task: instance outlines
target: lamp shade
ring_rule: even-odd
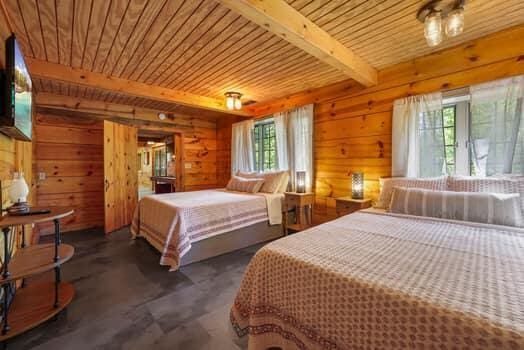
[[[363,199],[364,197],[364,174],[361,172],[353,172],[352,175],[352,198],[355,199]]]
[[[305,193],[306,189],[306,171],[297,171],[296,174],[296,192],[299,193]]]
[[[464,8],[457,8],[450,12],[446,20],[445,32],[448,37],[453,37],[458,35],[462,33],[464,29]]]
[[[9,195],[11,202],[15,204],[18,203],[24,203],[27,201],[27,197],[29,193],[29,189],[27,184],[22,173],[15,172],[13,178],[11,185],[9,189]]]
[[[429,46],[435,46],[441,43],[443,39],[442,26],[442,20],[440,12],[433,12],[426,17],[424,23],[424,35]]]

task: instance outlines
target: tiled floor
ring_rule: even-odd
[[[229,308],[232,302],[246,266],[252,256],[260,246],[255,246],[184,267],[176,272],[168,272],[168,268],[159,266],[159,254],[143,240],[132,241],[126,228],[105,238],[101,231],[85,231],[64,235],[64,241],[75,246],[76,252],[72,260],[63,266],[63,279],[74,283],[76,295],[71,305],[55,321],[51,321],[9,342],[8,349],[75,349],[206,349],[221,350],[238,349],[232,340],[228,326]]]

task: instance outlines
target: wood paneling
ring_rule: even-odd
[[[368,89],[349,92],[346,96],[339,96],[332,99],[326,98],[315,106],[315,156],[315,183],[316,201],[314,215],[315,221],[319,222],[336,217],[334,198],[350,195],[352,171],[362,171],[365,175],[365,195],[376,200],[379,190],[378,178],[382,176],[391,176],[391,120],[394,100],[411,95],[464,87],[470,85],[524,73],[524,61],[522,57],[524,50],[524,27],[519,27],[458,47],[440,52],[379,71],[379,85]],[[278,105],[268,105],[262,108],[268,110],[278,110]],[[302,98],[306,96],[313,98],[314,93],[308,92]]]
[[[104,157],[104,185],[105,233],[110,233],[127,225],[131,224],[133,214],[137,204],[138,196],[138,176],[137,157],[136,157],[138,145],[137,132],[137,128],[107,121],[104,121],[103,135],[104,139],[103,153]]]
[[[14,172],[22,172],[30,189],[30,194],[28,198],[29,204],[33,204],[36,198],[32,167],[33,151],[31,142],[24,142],[15,140],[5,135],[0,133],[0,205],[3,210],[12,204],[9,198],[8,194]],[[0,4],[0,69],[5,68],[5,40],[12,34],[12,28],[10,28],[9,23],[2,4]],[[34,237],[32,229],[29,224],[26,228],[27,238],[28,242],[32,242]],[[0,245],[3,245],[3,234],[0,238]]]
[[[174,90],[158,86],[147,85],[143,83],[125,79],[113,77],[98,73],[36,59],[26,58],[26,62],[29,70],[33,76],[48,80],[55,82],[64,82],[76,85],[96,88],[100,88],[124,94],[151,99],[157,101],[177,104],[209,110],[237,114],[243,114],[243,111],[228,111],[225,105],[224,98],[215,98],[197,95],[184,91]]]
[[[231,117],[229,118],[222,118],[217,121],[217,141],[216,139],[217,147],[217,187],[225,187],[231,176],[231,148],[232,128],[232,124],[240,120],[238,117]]]
[[[347,78],[342,72],[328,65],[213,0],[160,0],[156,1],[128,0],[39,1],[33,0],[3,0],[25,56],[105,75],[220,99],[226,91],[241,91],[248,100],[267,101],[308,89],[313,89],[342,81]],[[425,1],[415,0],[350,0],[286,0],[293,8],[374,67],[380,69],[468,41],[524,22],[524,3],[520,0],[479,0],[467,2],[465,9],[465,32],[454,38],[449,38],[436,48],[428,47],[423,36],[423,25],[415,19],[416,13]]]
[[[377,71],[350,49],[339,42],[283,0],[274,0],[270,2],[227,0],[219,0],[222,4],[262,27],[329,65],[345,73],[351,78],[365,86],[372,86],[377,84]]]
[[[101,121],[76,117],[68,117],[37,113],[36,117],[34,142],[35,158],[34,166],[36,174],[45,172],[45,179],[37,181],[38,206],[73,206],[75,213],[62,221],[62,230],[66,232],[70,231],[103,226],[103,130]],[[42,234],[48,234],[53,232],[52,224],[39,225]]]
[[[382,91],[388,88],[399,88],[389,91],[389,98],[384,95],[379,99],[373,100],[359,99],[361,109],[370,112],[380,112],[388,109],[388,98],[393,99],[400,95],[407,93],[416,93],[430,89],[450,89],[466,84],[470,84],[477,71],[471,69],[486,66],[493,71],[493,76],[505,76],[518,73],[522,54],[524,50],[524,26],[521,25],[465,43],[456,47],[436,52],[383,69],[378,72],[379,85],[364,90],[350,80],[316,89],[311,89],[271,101],[251,105],[245,109],[255,116],[264,116],[310,103],[321,104],[323,118],[328,119],[334,117],[329,109],[329,104],[323,102],[334,100],[338,97],[366,95],[374,91]],[[440,77],[453,73],[458,73],[442,85]],[[338,114],[347,113],[344,109],[340,108]]]

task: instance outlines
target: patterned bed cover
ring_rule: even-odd
[[[506,227],[390,214],[376,211],[361,211],[268,244],[257,253],[248,266],[230,314],[230,320],[238,338],[247,338],[249,349],[265,349],[271,347],[289,349],[524,349],[524,230]]]
[[[279,224],[281,220],[281,202],[282,194],[250,194],[220,190],[204,190],[202,191],[184,192],[147,196],[141,199],[135,211],[131,227],[131,231],[134,237],[139,236],[143,237],[161,253],[160,265],[170,265],[172,271],[178,269],[181,257],[191,249],[191,243],[257,223],[269,220],[270,224]]]

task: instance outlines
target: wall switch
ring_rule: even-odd
[[[44,172],[40,172],[38,173],[39,177],[38,177],[40,181],[46,180],[46,173]]]

